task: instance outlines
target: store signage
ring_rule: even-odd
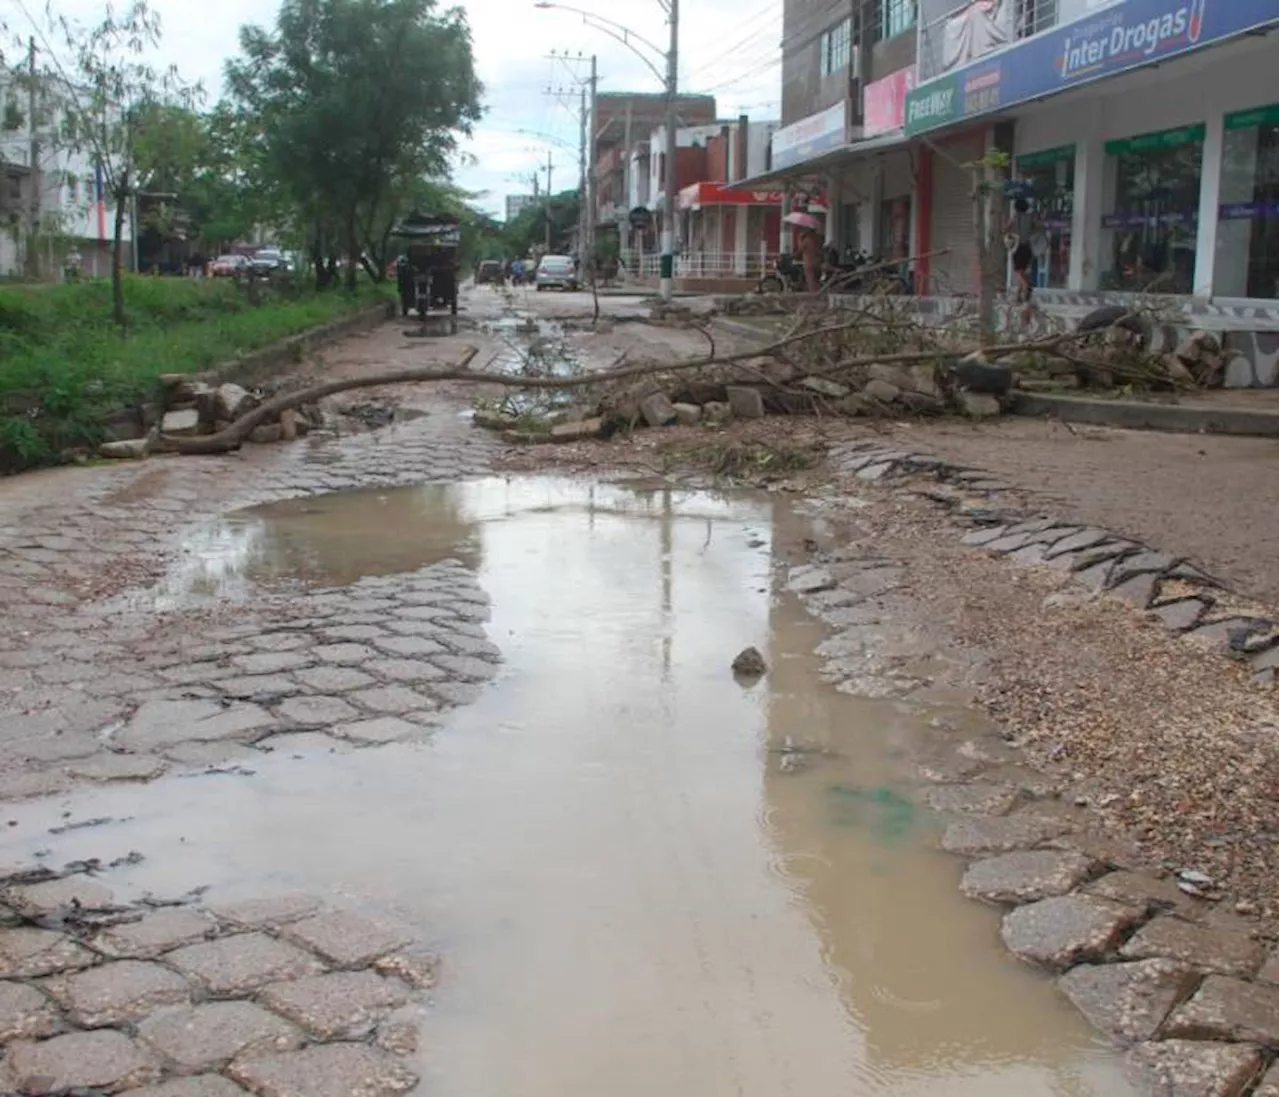
[[[690,209],[703,206],[724,205],[751,205],[780,206],[784,200],[782,191],[758,190],[742,190],[728,189],[725,185],[711,182],[700,182],[684,188],[678,194],[678,209]]]
[[[775,171],[801,163],[818,155],[838,148],[847,143],[847,121],[846,100],[776,131],[771,136],[771,170]]]
[[[1139,154],[1203,142],[1206,132],[1206,126],[1202,124],[1187,126],[1144,134],[1128,138],[1107,141],[1104,146],[1106,154],[1110,156],[1118,156],[1128,154]]]
[[[905,129],[908,135],[935,129],[1153,63],[1277,22],[1276,0],[1127,0],[1121,3],[1023,41],[943,77],[919,86],[907,96]]]
[[[1016,166],[1021,169],[1050,166],[1062,162],[1075,162],[1076,146],[1072,144],[1020,155],[1016,156]]]
[[[863,136],[867,138],[896,131],[903,127],[907,95],[914,89],[916,81],[916,68],[912,65],[866,85],[863,94]]]
[[[1269,106],[1231,113],[1225,116],[1224,125],[1227,130],[1267,126],[1276,127],[1280,122],[1280,108],[1274,104]]]

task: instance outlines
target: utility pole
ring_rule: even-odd
[[[29,132],[29,162],[30,170],[29,221],[25,260],[28,276],[38,279],[40,272],[40,262],[37,240],[41,220],[43,179],[40,167],[41,149],[37,116],[39,98],[37,86],[37,56],[34,36],[30,36],[28,46],[28,92],[27,121]]]
[[[552,247],[552,155],[547,149],[547,251],[549,254]]]
[[[670,39],[667,57],[667,94],[665,132],[665,165],[662,249],[659,292],[662,300],[671,301],[674,295],[674,260],[676,196],[675,192],[677,181],[676,161],[677,141],[676,129],[678,69],[678,0],[668,0],[669,9]]]
[[[597,58],[593,53],[590,60],[590,94],[587,133],[586,201],[586,216],[587,256],[594,260],[595,252],[595,235],[597,219],[597,180],[596,176],[598,127],[597,102],[598,79]]]
[[[577,248],[581,273],[585,277],[589,258],[587,232],[587,225],[590,219],[588,208],[587,165],[587,93],[585,85],[580,91],[579,174],[579,202],[578,241]]]

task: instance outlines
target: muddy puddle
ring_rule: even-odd
[[[959,896],[960,862],[935,850],[936,820],[917,806],[900,757],[926,732],[930,712],[840,695],[820,681],[812,650],[824,636],[782,586],[771,559],[806,534],[780,501],[534,480],[490,480],[453,487],[365,493],[263,509],[242,519],[241,552],[223,551],[216,588],[286,575],[302,561],[326,582],[419,565],[446,553],[471,561],[495,603],[489,633],[504,651],[504,671],[476,704],[456,712],[428,744],[262,759],[252,777],[175,778],[12,808],[6,836],[16,857],[43,849],[50,862],[142,852],[146,860],[106,874],[118,892],[176,894],[207,884],[217,896],[304,889],[412,921],[446,958],[425,1025],[422,1093],[452,1097],[729,1097],[1126,1097],[1117,1057],[1100,1043],[1047,979],[1012,959],[999,945],[997,913]],[[727,664],[748,643],[762,650],[772,670],[751,689],[736,683]],[[68,809],[74,818],[115,817],[122,823],[49,835]]]

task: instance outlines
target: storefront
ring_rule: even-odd
[[[916,89],[908,98],[906,129],[948,154],[929,157],[931,249],[970,247],[970,264],[976,263],[976,242],[959,225],[953,132],[1001,119],[1015,121],[1012,175],[1028,183],[1049,244],[1034,275],[1040,287],[1081,291],[1136,290],[1219,298],[1265,300],[1274,308],[1276,289],[1276,6],[1257,0],[1207,0],[1192,19],[1178,0],[1128,0],[1100,12],[1023,41]],[[964,266],[953,255],[945,271],[953,293],[964,283]],[[982,155],[977,140],[962,155]]]
[[[1277,230],[1277,177],[1277,104],[1264,107],[1231,113],[1225,116],[1217,233],[1213,275],[1214,294],[1224,297],[1275,300],[1279,294],[1277,256],[1280,246]]]
[[[686,187],[677,194],[677,210],[681,221],[682,239],[685,243],[680,262],[680,276],[703,278],[740,277],[759,278],[768,256],[777,254],[782,192],[763,188],[750,190],[732,189],[721,183],[699,182]]]
[[[1047,246],[1044,254],[1036,254],[1032,273],[1033,284],[1039,288],[1063,289],[1068,286],[1071,248],[1071,232],[1074,200],[1076,147],[1075,143],[1054,148],[1022,153],[1015,158],[1013,178],[1029,186],[1031,208],[1043,232]]]

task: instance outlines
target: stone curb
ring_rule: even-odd
[[[385,302],[368,306],[352,314],[285,338],[267,346],[245,354],[198,374],[192,375],[191,380],[203,382],[215,387],[225,383],[234,383],[249,387],[259,382],[282,366],[294,364],[309,351],[355,333],[375,327],[396,315],[395,302]]]
[[[1002,739],[978,739],[960,745],[953,758],[919,764],[923,803],[948,822],[940,847],[967,860],[961,891],[1001,910],[1001,940],[1016,957],[1055,975],[1058,987],[1087,1020],[1125,1053],[1126,1072],[1140,1091],[1156,1097],[1277,1097],[1277,954],[1274,942],[1245,919],[1212,906],[1213,880],[1189,869],[1170,877],[1145,867],[1123,841],[1091,833],[1087,813],[1060,800],[1061,788],[1050,778],[1016,763],[1020,755]],[[948,507],[972,527],[963,540],[1027,563],[1058,563],[1127,598],[1138,587],[1152,597],[1163,582],[1189,584],[1208,608],[1222,587],[1190,565],[1104,531],[974,504],[973,494],[989,497],[1009,488],[983,472],[867,442],[837,447],[827,456],[833,465],[865,482],[928,475],[936,484],[921,494]],[[820,619],[839,585],[822,565],[802,564],[788,569],[787,584]],[[880,591],[895,589],[888,560],[867,563]],[[1244,658],[1270,653],[1269,681],[1275,681],[1275,626],[1267,621],[1269,646]],[[1182,631],[1209,629],[1202,617]],[[1090,549],[1103,552],[1098,563],[1089,562]],[[822,645],[819,656],[835,655],[836,648]]]
[[[1146,403],[1134,401],[1110,400],[1013,390],[1010,394],[1009,413],[1037,417],[1049,416],[1062,421],[1127,429],[1153,430],[1176,433],[1201,433],[1238,436],[1277,437],[1280,433],[1280,417],[1276,412],[1237,408],[1210,408]]]
[[[41,868],[0,872],[0,1093],[242,1093],[235,1081],[255,1092],[314,1092],[320,1085],[382,1097],[406,1092],[416,1086],[417,1023],[423,996],[435,983],[439,960],[408,927],[348,910],[333,909],[304,894],[275,895],[245,902],[194,903],[191,895],[171,903],[115,904],[111,891],[92,878],[96,862],[72,864],[60,874]]]
[[[1232,593],[1209,575],[1185,560],[1104,529],[1046,516],[1021,513],[998,505],[999,494],[1013,487],[984,471],[961,467],[928,456],[891,449],[878,442],[860,442],[834,447],[827,456],[832,465],[864,482],[927,476],[935,485],[922,493],[969,527],[962,539],[965,543],[1023,564],[1047,566],[1067,572],[1083,588],[1122,599],[1171,631],[1251,666],[1255,683],[1266,687],[1277,682],[1277,621],[1268,618],[1248,616],[1218,606]],[[975,496],[992,506],[975,506]]]

